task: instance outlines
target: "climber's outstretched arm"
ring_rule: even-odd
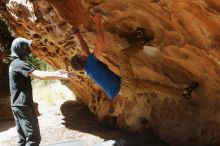
[[[75,33],[75,34],[77,37],[80,43],[82,49],[85,56],[88,56],[90,53],[89,48],[86,42],[82,36],[78,29],[77,29]]]
[[[104,34],[101,21],[101,15],[97,13],[93,18],[94,24],[95,22],[97,32],[96,37],[96,45],[94,50],[94,54],[97,58],[100,57],[101,53],[103,52],[104,46]]]

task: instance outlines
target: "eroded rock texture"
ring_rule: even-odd
[[[133,31],[138,27],[144,27],[148,36],[153,39],[146,45],[144,50],[138,53],[136,58],[131,59],[136,78],[151,80],[167,86],[178,87],[188,84],[191,80],[195,80],[199,82],[199,86],[193,94],[191,99],[187,100],[181,97],[168,97],[157,94],[157,90],[131,98],[125,98],[118,96],[114,101],[110,101],[98,86],[85,75],[81,71],[79,74],[80,78],[75,81],[71,81],[73,91],[90,109],[95,114],[99,120],[115,124],[122,128],[135,131],[143,131],[148,129],[161,138],[172,145],[220,145],[220,74],[220,30],[220,0],[214,0],[116,0],[26,0],[22,1],[14,0],[1,0],[0,8],[2,17],[15,32],[16,35],[26,37],[34,40],[34,54],[46,61],[56,68],[61,68],[71,70],[69,61],[72,55],[80,52],[79,44],[73,34],[72,28],[79,27],[88,44],[92,51],[94,47],[95,37],[95,32],[94,27],[89,17],[89,12],[94,11],[100,11],[103,15],[103,22],[106,40],[105,51],[100,59],[107,64],[111,70],[120,75],[119,69],[118,58],[119,51],[129,45],[128,41]]]

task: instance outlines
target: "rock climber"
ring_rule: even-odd
[[[73,69],[78,70],[85,70],[89,77],[91,77],[104,91],[111,100],[112,100],[119,94],[125,97],[129,97],[140,93],[156,92],[170,96],[182,96],[189,98],[191,97],[191,92],[198,86],[198,82],[193,82],[185,89],[179,89],[166,85],[161,84],[153,81],[134,78],[132,67],[130,62],[130,58],[135,56],[140,50],[142,50],[145,44],[149,39],[145,32],[144,28],[138,27],[133,34],[131,34],[130,45],[129,47],[120,51],[119,58],[120,72],[120,76],[111,71],[106,64],[105,64],[98,59],[101,55],[103,51],[104,47],[104,34],[101,21],[101,14],[96,13],[93,18],[96,28],[97,32],[96,37],[96,43],[95,48],[93,53],[90,52],[88,46],[86,42],[83,38],[78,29],[76,29],[75,33],[80,43],[83,53],[82,55],[77,54],[71,58],[71,65]]]

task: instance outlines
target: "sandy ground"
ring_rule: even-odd
[[[98,123],[96,119],[89,111],[87,107],[83,105],[78,103],[72,98],[64,99],[60,100],[56,100],[56,102],[49,103],[44,100],[35,97],[34,99],[39,105],[39,111],[41,115],[38,117],[41,133],[42,138],[41,145],[46,145],[55,143],[66,142],[76,140],[80,140],[85,146],[89,146],[94,144],[100,142],[111,139],[121,136],[126,135],[126,133],[119,130],[105,127],[100,123]],[[18,139],[16,129],[13,121],[0,121],[0,146],[16,146]]]
[[[68,101],[61,105],[62,106],[57,105],[53,105],[39,104],[39,110],[41,114],[38,118],[40,126],[41,134],[42,138],[41,145],[45,145],[54,143],[65,142],[75,140],[80,140],[85,146],[89,146],[95,143],[114,138],[121,135],[125,135],[125,133],[121,131],[112,129],[105,127],[96,121],[95,117],[88,111],[87,107],[81,105],[74,101]],[[0,146],[15,146],[17,141],[18,141],[16,129],[13,121],[4,121],[0,123]]]

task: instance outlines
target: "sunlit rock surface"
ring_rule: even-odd
[[[144,50],[138,53],[136,58],[131,59],[136,78],[146,79],[158,82],[164,85],[176,87],[187,84],[192,80],[199,81],[199,86],[192,95],[191,99],[187,100],[182,97],[165,97],[155,92],[146,93],[137,97],[125,98],[118,96],[114,101],[110,101],[98,86],[82,72],[78,73],[80,78],[72,82],[72,89],[75,93],[90,109],[97,116],[98,120],[118,125],[121,128],[136,131],[143,131],[148,129],[163,140],[172,145],[220,145],[220,54],[220,0],[214,0],[116,0],[30,0],[0,0],[0,7],[1,16],[14,31],[17,36],[25,37],[29,39],[33,39],[34,47],[33,53],[37,56],[45,60],[57,69],[66,69],[72,72],[69,60],[75,54],[80,52],[79,42],[75,39],[72,29],[79,27],[89,46],[93,51],[95,40],[95,31],[94,26],[91,22],[89,15],[90,11],[100,11],[103,15],[103,22],[106,40],[105,51],[101,58],[116,74],[120,75],[118,60],[119,51],[129,45],[128,42],[131,33],[138,27],[144,27],[148,36],[153,39],[146,45]]]

